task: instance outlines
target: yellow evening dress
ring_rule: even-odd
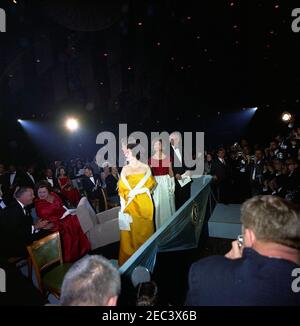
[[[154,178],[148,170],[145,174],[133,174],[126,176],[121,176],[118,186],[121,203],[125,204],[124,213],[127,213],[132,218],[132,222],[130,224],[130,231],[124,230],[120,230],[120,240],[119,263],[119,267],[154,233],[154,224],[153,220],[154,208],[150,192],[152,190],[156,183]],[[139,189],[139,193],[132,196],[132,190],[134,191]]]

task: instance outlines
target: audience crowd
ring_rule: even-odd
[[[189,289],[186,301],[187,305],[281,305],[285,304],[300,305],[300,291],[291,291],[292,271],[300,267],[300,214],[298,204],[300,204],[300,128],[294,128],[286,135],[277,135],[266,145],[252,144],[245,139],[228,147],[222,146],[213,151],[205,152],[204,174],[212,176],[212,185],[213,193],[217,201],[225,204],[234,203],[242,203],[243,244],[233,241],[231,251],[225,256],[216,256],[201,260],[192,265],[189,277]],[[90,256],[77,260],[90,251],[89,244],[76,219],[60,218],[71,208],[75,208],[82,196],[86,196],[97,213],[120,204],[118,192],[119,169],[106,163],[99,167],[95,160],[84,162],[80,159],[74,159],[68,162],[56,161],[43,168],[33,165],[23,167],[11,162],[6,165],[0,162],[0,227],[1,259],[27,255],[23,249],[33,241],[57,230],[62,233],[62,242],[65,249],[64,259],[71,262],[77,261],[69,271],[63,283],[61,301],[61,305],[116,305],[120,290],[120,278],[118,272],[109,261],[95,256]],[[36,213],[35,225],[29,221],[30,211]],[[74,235],[79,244],[76,251],[72,245]],[[25,218],[19,223],[20,219],[11,217],[24,214]],[[19,242],[13,240],[17,236]]]

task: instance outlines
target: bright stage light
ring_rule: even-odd
[[[73,118],[68,118],[66,121],[65,125],[68,130],[74,132],[72,131],[76,131],[79,127],[79,123],[77,119]]]
[[[18,119],[16,120],[20,123],[22,123],[22,119]]]
[[[287,112],[283,112],[281,116],[281,118],[283,122],[288,123],[292,120],[292,116],[291,113]]]

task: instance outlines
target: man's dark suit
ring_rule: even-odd
[[[105,210],[105,203],[101,187],[101,180],[99,175],[93,175],[93,176],[95,183],[92,182],[90,178],[84,175],[81,179],[82,183],[83,190],[86,192],[88,200],[91,201],[96,200],[94,199],[99,199],[99,211],[101,211]]]
[[[216,187],[217,195],[217,199],[222,203],[228,204],[230,202],[231,198],[231,178],[231,173],[230,164],[226,161],[224,159],[225,163],[225,164],[220,161],[218,157],[217,159],[213,161],[211,169],[211,175],[216,175],[217,179],[214,184],[215,189]]]
[[[8,203],[12,202],[14,192],[17,186],[19,186],[22,178],[20,172],[16,172],[14,179],[12,184],[11,185],[10,179],[11,173],[6,173],[3,178],[2,190],[3,192],[3,198],[5,199],[6,203]]]
[[[243,252],[243,258],[231,260],[222,256],[212,256],[200,260],[192,265],[189,275],[189,289],[185,305],[194,306],[261,306],[265,305],[269,306],[280,305],[300,305],[300,292],[294,293],[291,286],[294,279],[291,275],[293,270],[300,267],[294,263],[283,259],[266,257],[259,254],[251,248],[246,248]]]
[[[13,202],[1,212],[0,217],[0,256],[9,258],[10,257],[20,257],[27,256],[27,251],[26,246],[30,244],[34,241],[50,233],[50,232],[46,230],[42,230],[36,233],[32,234],[32,225],[33,223],[31,215],[28,213],[25,214],[23,209],[19,203],[14,199]]]
[[[5,206],[7,206],[4,200],[2,200],[4,199],[0,197],[0,215],[3,210],[4,212]],[[1,203],[4,207],[4,208],[1,207]]]
[[[48,178],[46,176],[41,180],[39,181],[48,181],[51,186],[54,190],[56,189],[60,189],[60,188],[57,178],[54,177],[54,176],[51,178],[50,179],[52,180],[53,186],[52,185]]]
[[[25,173],[27,172],[23,173],[21,177],[18,185],[24,187],[29,187],[33,189],[35,188],[35,184],[36,180],[34,176],[33,177],[35,182],[33,182],[33,181],[27,173]]]
[[[262,194],[263,190],[263,183],[264,179],[263,177],[264,165],[264,161],[262,160],[256,163],[251,163],[249,167],[250,175],[250,181],[251,195],[254,196]]]
[[[170,154],[172,163],[172,167],[174,175],[175,181],[175,202],[176,210],[177,210],[190,198],[190,194],[191,182],[187,184],[183,187],[181,187],[177,179],[176,178],[176,174],[180,174],[181,175],[185,173],[188,169],[185,165],[184,162],[183,151],[184,150],[180,151],[182,159],[181,163],[175,152],[172,146],[170,146]]]
[[[294,202],[298,204],[300,204],[300,168],[298,167],[291,173],[289,173],[284,180],[283,185],[281,191],[281,195],[282,193],[283,197]]]

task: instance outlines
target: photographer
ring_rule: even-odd
[[[237,305],[241,306],[256,305],[300,305],[300,292],[294,292],[292,286],[293,279],[292,271],[300,267],[300,212],[298,207],[276,196],[257,196],[246,201],[241,207],[241,220],[243,227],[243,236],[239,237],[240,241],[232,241],[232,250],[224,256],[211,256],[194,263],[190,269],[189,278],[189,290],[187,295],[186,304],[194,306],[199,305]]]
[[[235,183],[234,188],[235,198],[236,196],[236,202],[241,203],[245,200],[250,197],[249,177],[249,165],[251,161],[250,151],[249,146],[244,146],[242,151],[238,152],[235,160],[233,161],[235,169],[233,170],[235,171],[234,176]]]

